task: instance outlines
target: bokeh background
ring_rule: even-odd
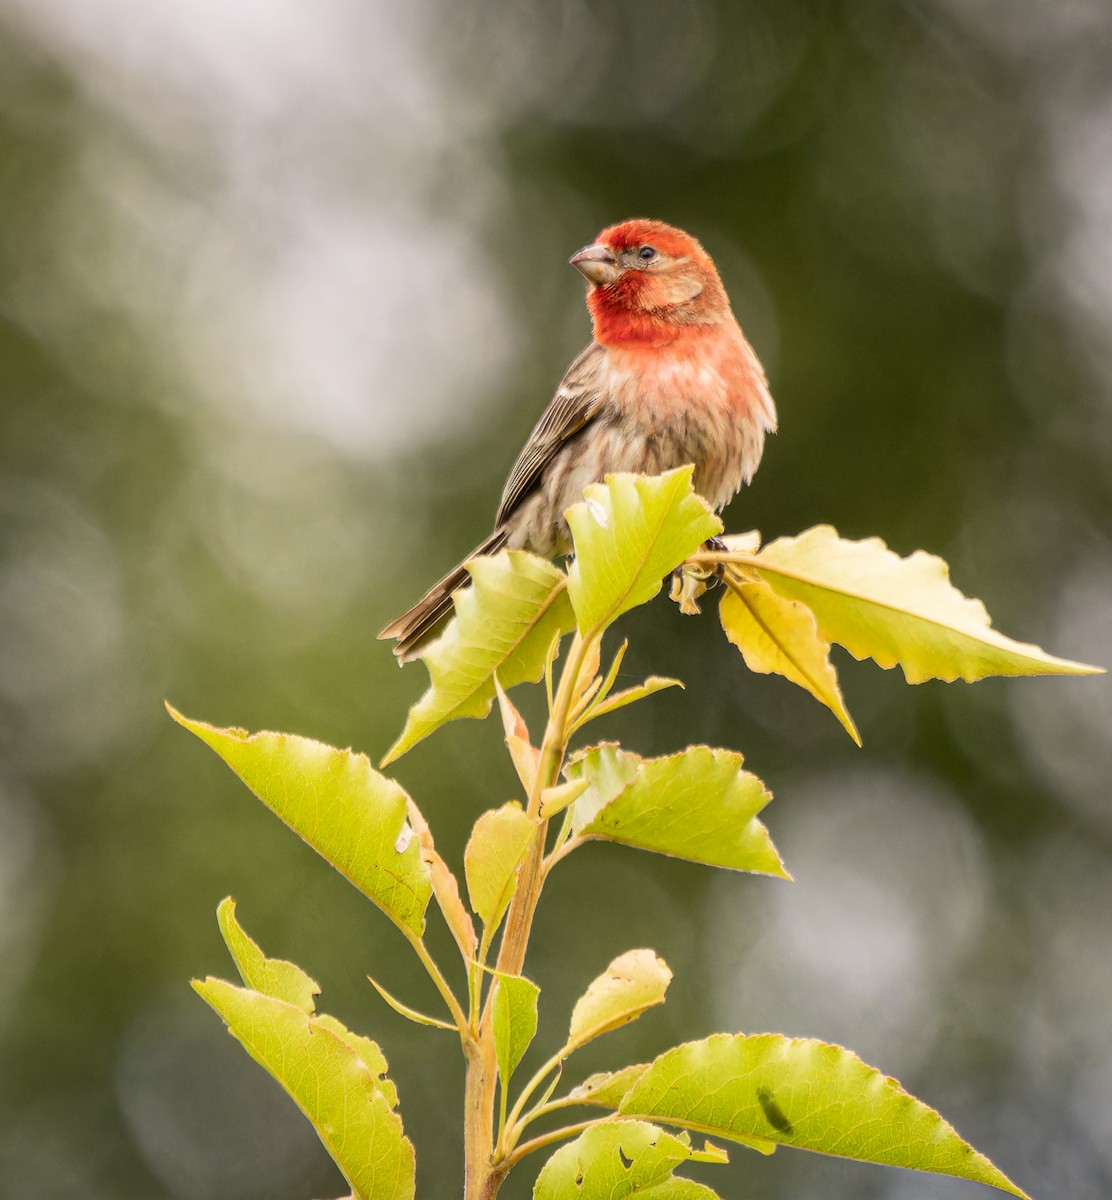
[[[187,988],[190,976],[232,973],[213,916],[225,893],[269,953],[295,959],[324,983],[323,1007],[383,1043],[417,1150],[421,1196],[459,1195],[461,1070],[447,1038],[406,1024],[373,995],[368,971],[417,1007],[436,1007],[427,982],[392,929],[163,713],[162,698],[215,723],[285,729],[381,755],[426,681],[420,665],[400,673],[374,632],[487,531],[508,465],[589,328],[569,254],[616,218],[651,214],[691,228],[715,255],[741,319],[768,368],[783,420],[754,486],[727,513],[728,529],[791,534],[817,522],[947,556],[962,590],[984,598],[1003,631],[1063,655],[1112,665],[1112,7],[1104,0],[572,0],[534,2],[0,0],[0,1194],[16,1197],[272,1198],[338,1195],[342,1184],[306,1124]],[[583,1052],[579,1073],[639,1059],[712,1030],[775,1030],[839,1040],[905,1083],[1037,1197],[1112,1195],[1112,685],[1107,678],[906,687],[897,673],[838,659],[866,747],[856,751],[830,715],[782,680],[748,676],[709,613],[690,621],[662,601],[628,619],[628,674],[673,673],[689,682],[614,721],[611,730],[646,755],[702,740],[740,749],[777,795],[765,816],[797,883],[724,875],[631,852],[589,846],[550,880],[529,968],[543,988],[541,1051],[555,1048],[576,995],[621,950],[653,945],[677,972],[667,1007]],[[464,722],[439,733],[396,767],[454,861],[476,813],[515,794],[495,723]],[[739,1149],[715,1180],[723,1196],[918,1199],[975,1195],[975,1186],[784,1151],[768,1161]],[[533,1172],[523,1168],[504,1194],[527,1197]]]

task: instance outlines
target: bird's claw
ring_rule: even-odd
[[[712,553],[727,553],[730,547],[721,537],[713,536],[705,541],[705,548]],[[726,563],[720,561],[713,567],[713,574],[707,585],[708,590],[716,586],[725,575]]]
[[[684,615],[698,615],[701,611],[697,600],[718,580],[702,574],[699,569],[681,566],[672,571],[670,597]],[[712,581],[708,586],[708,577]]]

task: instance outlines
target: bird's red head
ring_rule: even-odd
[[[594,323],[596,340],[609,345],[668,342],[686,327],[716,324],[729,314],[728,301],[712,260],[697,240],[676,227],[657,220],[633,219],[605,228],[594,243],[578,251],[570,260],[592,285],[587,299]]]

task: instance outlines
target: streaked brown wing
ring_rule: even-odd
[[[605,353],[605,349],[593,342],[570,365],[549,405],[540,418],[513,467],[506,483],[495,521],[496,528],[501,526],[525,496],[535,487],[546,467],[565,442],[597,416],[601,403],[599,384]]]

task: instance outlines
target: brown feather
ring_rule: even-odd
[[[553,457],[570,439],[596,416],[600,406],[599,379],[606,353],[600,344],[592,343],[570,365],[557,389],[556,393],[534,428],[509,475],[496,516],[495,525],[499,527],[506,523],[527,493],[534,489]]]
[[[389,624],[377,635],[379,639],[398,639],[393,652],[402,664],[418,656],[422,648],[437,634],[453,611],[452,593],[471,582],[465,565],[473,558],[494,553],[506,542],[506,531],[498,528],[459,564],[434,585],[408,610]]]

